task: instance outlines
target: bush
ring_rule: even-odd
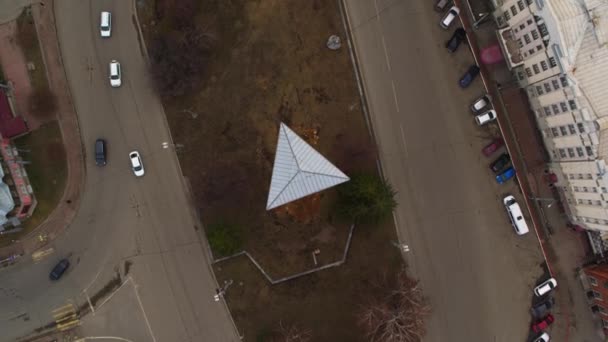
[[[384,179],[372,174],[359,174],[353,176],[350,181],[338,187],[338,195],[337,210],[339,215],[352,220],[356,223],[376,223],[390,216],[397,203],[394,197],[396,193],[388,183]]]
[[[52,92],[48,86],[41,86],[34,89],[28,98],[28,103],[31,114],[35,117],[39,119],[49,119],[54,118],[56,113],[57,107],[57,101],[55,96]]]
[[[228,256],[234,254],[242,249],[242,240],[239,228],[235,225],[224,223],[218,223],[207,226],[207,237],[212,250],[216,257],[221,256]]]

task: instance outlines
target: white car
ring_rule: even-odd
[[[455,6],[452,6],[446,13],[443,17],[440,23],[440,26],[445,29],[448,29],[450,26],[458,16],[459,14],[459,8]]]
[[[508,214],[513,227],[517,235],[523,235],[528,233],[529,229],[525,220],[522,212],[520,207],[512,195],[508,195],[503,198],[503,203]]]
[[[121,85],[121,67],[119,62],[115,60],[112,60],[109,65],[109,74],[110,83],[112,87],[120,87]]]
[[[106,11],[102,11],[104,12],[101,12],[100,21],[100,33],[101,37],[106,38],[111,36],[111,13]]]
[[[490,97],[487,93],[474,101],[470,107],[472,112],[476,114],[479,113],[488,106],[490,105]]]
[[[555,288],[556,288],[557,284],[556,280],[554,278],[550,278],[536,287],[534,290],[535,295],[539,297],[541,297],[553,290]]]
[[[548,342],[550,341],[550,337],[548,333],[544,332],[538,338],[533,341],[536,342]]]
[[[144,169],[142,161],[139,152],[135,151],[129,152],[129,156],[133,172],[134,172],[135,176],[140,177],[144,175]]]
[[[475,116],[475,120],[479,126],[485,125],[486,124],[496,119],[496,112],[493,110],[489,110],[481,114]]]

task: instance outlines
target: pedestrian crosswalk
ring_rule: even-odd
[[[71,303],[63,306],[52,311],[53,316],[55,320],[57,330],[61,331],[65,331],[73,328],[79,325],[80,323],[76,309],[76,307]]]

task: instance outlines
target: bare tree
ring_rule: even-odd
[[[290,325],[285,325],[281,321],[277,330],[277,338],[274,340],[277,342],[307,342],[311,340],[311,330],[302,329],[298,326],[294,324]]]
[[[359,324],[363,327],[372,342],[419,342],[426,333],[425,320],[431,312],[431,310],[416,281],[408,277],[404,269],[397,277],[397,285],[395,290],[389,290],[389,294],[379,296],[371,300],[369,304],[363,308],[358,317]],[[378,290],[386,292],[386,286]]]

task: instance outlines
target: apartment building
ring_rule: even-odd
[[[602,324],[605,334],[608,335],[608,264],[595,265],[587,266],[582,269],[583,280],[583,285],[586,291],[589,304],[592,311],[602,320]]]
[[[556,184],[564,200],[568,215],[572,223],[583,228],[599,232],[604,239],[608,241],[608,178],[605,161],[608,153],[608,2],[597,0],[508,0],[504,1],[494,0],[495,10],[494,15],[500,28],[497,33],[507,64],[520,86],[526,90],[538,126],[551,159],[550,169],[557,177]]]

